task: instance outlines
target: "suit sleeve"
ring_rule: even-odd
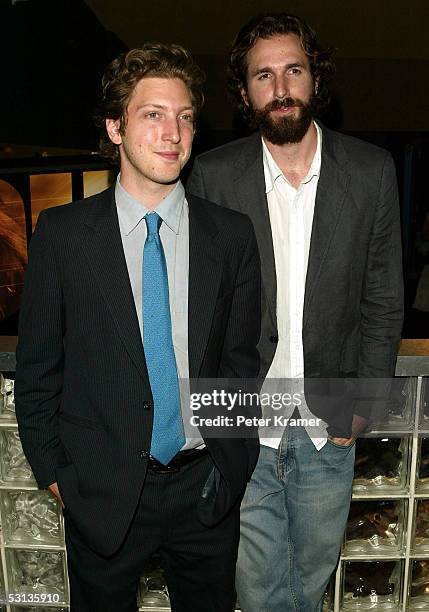
[[[66,463],[66,458],[58,436],[58,411],[62,390],[64,353],[63,349],[64,321],[61,279],[57,265],[49,230],[48,217],[42,213],[31,241],[29,253],[29,262],[25,277],[20,315],[15,388],[16,412],[22,446],[38,483],[41,489],[56,481],[55,466]]]
[[[256,348],[260,334],[261,313],[260,302],[261,283],[259,254],[253,227],[247,218],[247,238],[236,278],[234,292],[223,347],[219,371],[219,376],[225,378],[232,378],[253,379],[257,377],[259,370],[259,354]]]
[[[188,178],[186,187],[189,192],[194,195],[203,199],[208,199],[204,183],[203,174],[201,169],[201,165],[197,157],[194,162],[192,171]]]
[[[260,364],[259,354],[256,347],[259,340],[261,320],[261,284],[259,252],[252,224],[248,219],[248,235],[236,279],[235,288],[225,335],[219,370],[219,378],[228,379],[229,390],[235,392],[244,391],[254,398],[259,390],[257,377],[259,372]],[[248,456],[247,477],[250,478],[256,464],[259,453],[259,443],[258,428],[254,426],[245,426],[245,430],[240,432],[239,436],[247,446]],[[247,418],[260,417],[260,411],[259,402],[254,399],[241,404],[238,408],[234,408],[234,413],[236,417],[241,414]]]
[[[354,413],[368,418],[377,412],[377,403],[385,399],[389,386],[388,379],[394,375],[398,344],[401,337],[403,318],[403,284],[401,239],[398,192],[395,169],[391,156],[387,153],[382,170],[378,196],[370,239],[361,303],[361,331],[358,376],[362,380],[360,392],[355,404]],[[373,378],[386,379],[385,382],[370,384]]]

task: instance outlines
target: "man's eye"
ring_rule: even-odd
[[[270,74],[268,73],[262,73],[258,76],[258,80],[265,80],[269,78],[270,76]]]
[[[185,115],[181,115],[180,118],[181,119],[186,122],[193,123],[193,116],[190,114],[183,114]]]
[[[152,111],[148,113],[147,114],[146,116],[151,119],[154,119],[159,117],[159,113],[156,112],[156,111]]]
[[[300,75],[302,71],[298,68],[292,68],[289,70],[289,74],[296,75]]]

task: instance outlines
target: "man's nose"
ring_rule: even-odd
[[[164,126],[163,136],[163,140],[169,141],[175,143],[180,142],[181,138],[180,127],[179,123],[177,119],[168,120]]]
[[[276,98],[281,99],[285,97],[290,97],[290,90],[288,80],[285,76],[278,76],[275,80],[275,85],[274,94]]]

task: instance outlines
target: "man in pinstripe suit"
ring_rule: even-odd
[[[107,69],[103,79],[102,148],[120,160],[120,174],[114,186],[99,195],[42,213],[32,240],[20,318],[16,382],[16,408],[23,447],[41,488],[47,487],[59,500],[64,510],[72,611],[135,612],[136,590],[145,560],[156,550],[163,556],[172,609],[178,612],[193,610],[228,612],[234,607],[234,572],[238,543],[239,505],[259,452],[256,440],[204,438],[199,432],[192,439],[182,436],[180,404],[175,412],[172,390],[162,405],[169,372],[181,378],[253,378],[259,370],[258,354],[260,287],[258,252],[251,222],[244,216],[186,194],[178,177],[190,154],[196,115],[202,104],[202,74],[186,50],[176,45],[146,44],[119,57]],[[154,252],[145,249],[151,239],[158,245]]]

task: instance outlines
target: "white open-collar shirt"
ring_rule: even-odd
[[[304,395],[304,362],[302,332],[304,299],[305,286],[316,195],[321,165],[322,133],[318,125],[314,122],[317,132],[317,145],[315,154],[308,172],[297,188],[291,185],[276,163],[262,137],[265,188],[268,204],[275,261],[277,285],[277,302],[276,306],[278,335],[278,341],[275,355],[267,375],[268,379],[298,379],[294,392],[298,392],[303,402],[297,407],[302,419],[314,419],[305,402]],[[320,450],[326,442],[326,426],[322,423],[322,428],[317,430],[323,435],[315,437],[314,430],[307,429],[317,449]],[[280,444],[280,436],[271,438],[261,437],[261,443],[277,449]],[[285,414],[286,418],[292,415],[295,406],[291,406]],[[273,388],[268,380],[264,386],[268,392],[272,392]]]

